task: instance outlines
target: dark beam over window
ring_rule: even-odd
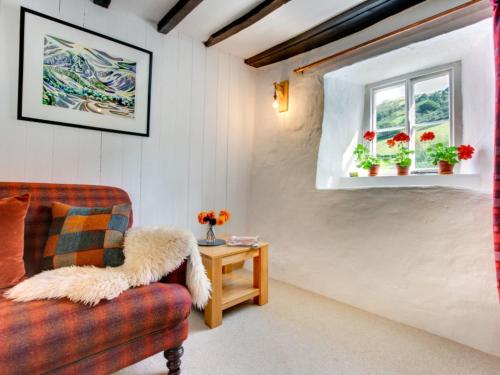
[[[111,2],[111,0],[93,0],[93,3],[97,5],[101,6],[105,8],[108,8]]]
[[[368,0],[322,23],[321,24],[267,50],[245,60],[248,65],[255,67],[260,67],[284,60],[343,38],[360,31],[402,11],[426,0]]]
[[[210,36],[208,40],[204,42],[205,46],[209,47],[218,43],[234,35],[257,22],[271,13],[291,0],[264,0],[244,15],[229,24]]]
[[[176,26],[194,9],[204,0],[179,0],[161,20],[158,24],[158,31],[162,33],[166,34]]]

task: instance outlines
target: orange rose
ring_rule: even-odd
[[[226,221],[225,218],[226,217],[220,217],[218,218],[217,219],[217,225],[224,225]]]
[[[206,213],[209,219],[210,217],[211,219],[216,217],[216,215],[214,211],[210,211]]]
[[[219,217],[224,217],[225,219],[225,221],[229,221],[230,217],[230,213],[226,210],[221,210],[219,214]]]
[[[205,224],[204,220],[206,216],[206,212],[203,211],[198,214],[198,222],[201,224]]]

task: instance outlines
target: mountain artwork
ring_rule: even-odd
[[[44,35],[43,85],[43,91],[42,104],[105,115],[117,116],[133,119],[135,115],[136,71],[137,63],[110,54],[50,35]]]

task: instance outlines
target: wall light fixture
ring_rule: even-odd
[[[273,108],[278,109],[280,113],[288,111],[289,91],[289,80],[279,82],[275,82],[274,85]]]

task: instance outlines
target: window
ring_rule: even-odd
[[[436,139],[430,142],[440,142],[451,145],[459,142],[459,134],[458,129],[460,124],[459,111],[453,112],[460,100],[459,81],[460,62],[449,65],[414,73],[377,83],[368,85],[366,90],[369,110],[368,128],[376,132],[376,139],[372,146],[372,153],[380,158],[383,169],[391,169],[395,166],[390,162],[396,150],[388,147],[387,140],[391,138],[398,133],[403,131],[411,135],[410,149],[414,150],[412,166],[412,173],[434,172],[437,168],[426,159],[425,149],[432,143],[426,142],[425,147],[420,141],[420,137],[424,132],[431,131],[435,133]]]

